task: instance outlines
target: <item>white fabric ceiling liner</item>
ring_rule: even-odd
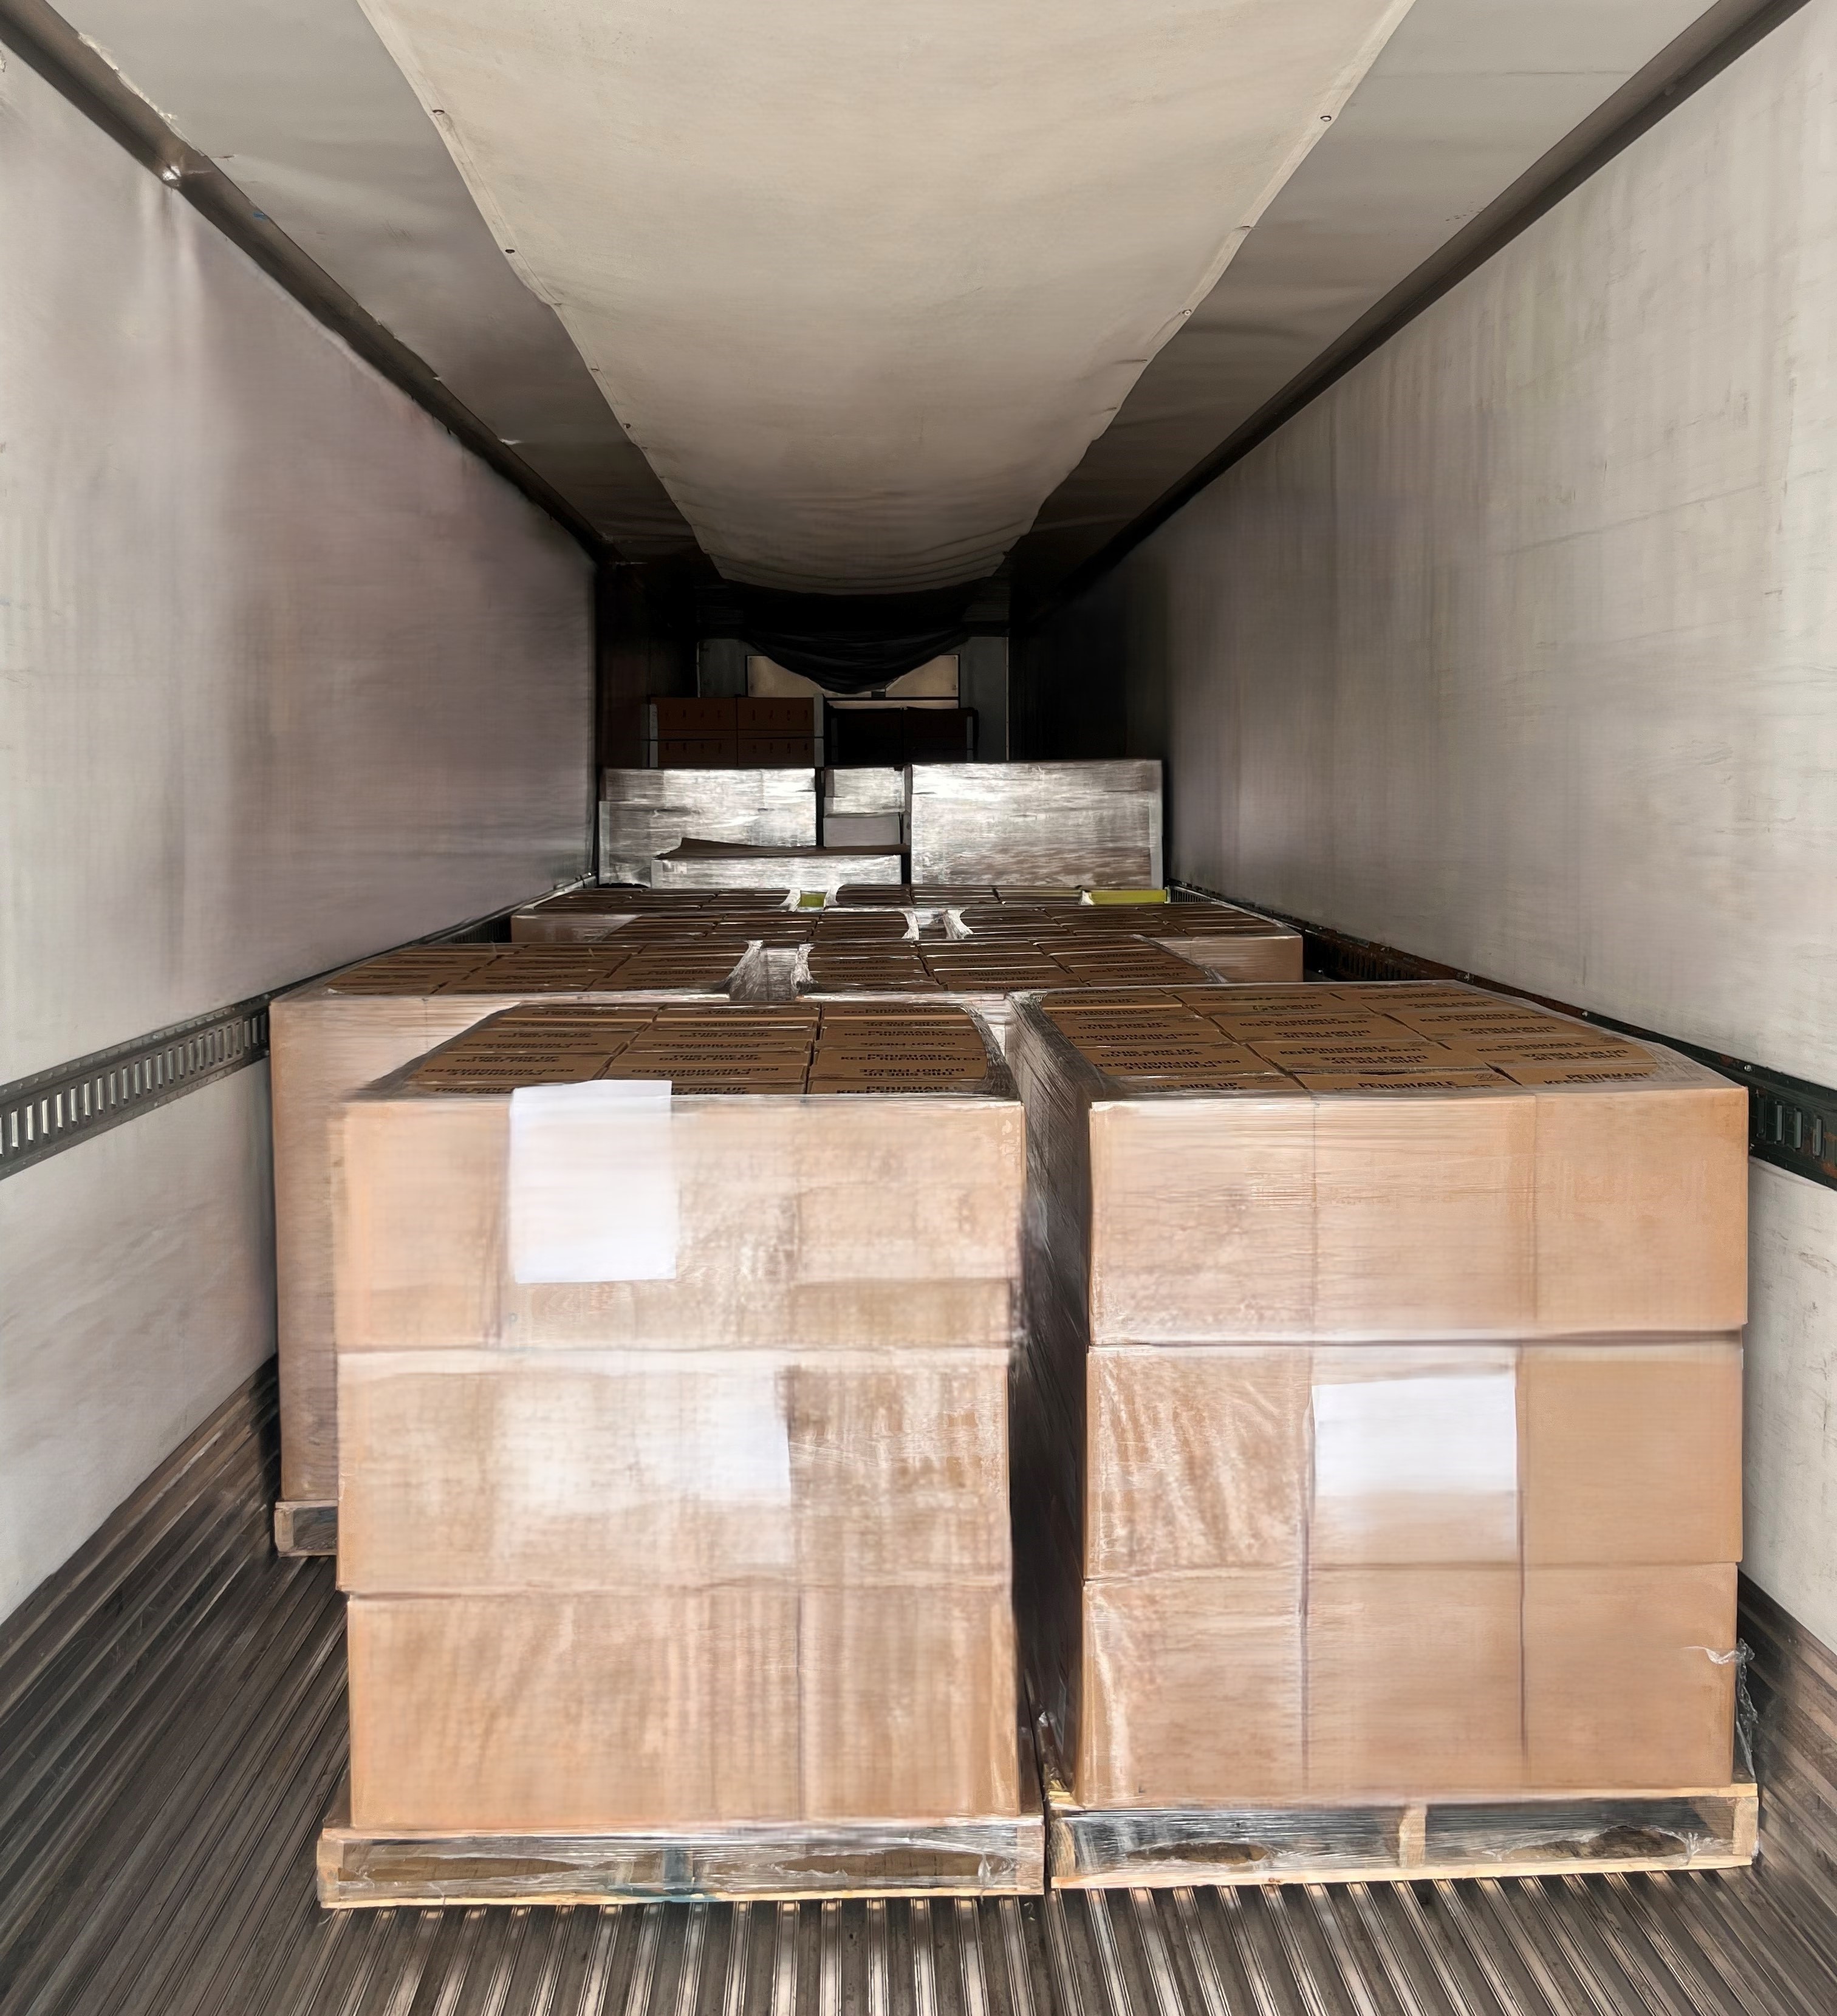
[[[891,591],[972,579],[989,572],[1114,413],[1147,362],[1209,290],[1262,209],[1328,124],[1411,2],[1384,0],[364,0],[366,10],[443,135],[481,211],[525,283],[555,308],[615,411],[724,574],[764,586]]]

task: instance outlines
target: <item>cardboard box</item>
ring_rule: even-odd
[[[798,1598],[794,1589],[744,1584],[654,1592],[561,1596],[358,1597],[348,1604],[351,1823],[358,1827],[504,1834],[643,1827],[685,1831],[800,1814]]]
[[[1525,1574],[1525,1741],[1529,1773],[1539,1785],[1606,1791],[1720,1787],[1732,1774],[1737,1568],[1720,1564],[1700,1566],[1531,1567]]]
[[[815,1821],[867,1817],[917,1825],[952,1819],[1012,1815],[1039,1794],[1019,1783],[1015,1644],[1007,1577],[997,1582],[926,1588],[806,1588],[800,1600],[798,1647],[802,1816]]]
[[[1742,1350],[1738,1336],[1727,1337],[1525,1346],[1519,1370],[1525,1561],[1532,1566],[1731,1564],[1742,1557]]]
[[[646,753],[650,758],[650,766],[657,769],[715,771],[736,769],[740,764],[740,744],[734,736],[696,737],[675,736],[661,738],[646,744]]]
[[[556,1593],[757,1581],[837,1586],[1007,1581],[1010,1570],[1005,1353],[881,1353],[866,1348],[831,1356],[708,1350],[667,1355],[598,1350],[347,1354],[340,1370],[340,1586],[356,1594]]]
[[[1093,1579],[1301,1565],[1305,1556],[1309,1481],[1309,1361],[1306,1350],[1280,1346],[1168,1350],[1099,1348],[1088,1359],[1088,1465],[1084,1572]]]
[[[849,1099],[710,1097],[675,1102],[669,1125],[676,1199],[672,1277],[568,1283],[513,1280],[502,1207],[510,1152],[508,1093],[444,1097],[405,1094],[354,1100],[345,1114],[347,1186],[337,1316],[340,1350],[474,1347],[499,1343],[625,1345],[859,1344],[866,1311],[888,1342],[1006,1344],[1011,1334],[1018,1276],[1022,1136],[1018,1107],[995,1097],[957,1093],[942,1111],[899,1093]],[[891,1172],[909,1157],[926,1181],[908,1186]]]
[[[1527,1780],[1522,1733],[1521,1575],[1515,1565],[1319,1568],[1309,1571],[1307,1600],[1307,1791],[1331,1798],[1517,1790]]]
[[[645,703],[647,711],[647,731],[650,740],[673,737],[733,737],[740,729],[739,703],[732,697],[699,696],[693,697],[653,697]]]
[[[1082,1679],[1069,1762],[1075,1798],[1090,1806],[1241,1805],[1292,1795],[1304,1780],[1303,1623],[1299,1570],[1256,1569],[1088,1585],[1083,1626]]]
[[[1206,1068],[1175,1053],[1203,1042],[1205,1023],[1282,1070],[1258,1023],[1283,1014],[1277,989],[1244,1003],[1187,990],[1150,995],[1173,1040],[1158,1074],[1145,1037],[1126,1078],[1077,1049],[1092,1040],[1064,1013],[1075,1001],[1052,995],[1018,1009],[1011,1048],[1044,1125],[1087,1135],[1089,1246],[1042,1258],[1082,1272],[1096,1342],[1554,1337],[1576,1334],[1723,1334],[1740,1327],[1745,1305],[1745,1099],[1739,1087],[1654,1045],[1642,1079],[1528,1088],[1450,1050],[1454,1069],[1286,1073],[1280,1083],[1198,1098],[1184,1087]],[[1313,1018],[1305,987],[1288,994],[1302,1021]]]
[[[803,736],[741,736],[737,745],[737,761],[740,767],[814,767],[821,761],[821,743],[806,733]]]
[[[820,702],[813,698],[746,697],[739,697],[733,702],[737,732],[744,738],[801,738],[807,743],[820,732]]]

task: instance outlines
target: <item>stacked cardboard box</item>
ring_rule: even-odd
[[[654,890],[648,886],[604,885],[571,890],[541,899],[513,913],[508,922],[512,943],[583,944],[598,942],[640,920],[648,927],[672,926],[686,932],[721,922],[744,922],[750,931],[785,911],[785,891],[780,890],[723,889],[717,897],[707,893]]]
[[[413,947],[380,956],[278,998],[270,1007],[270,1057],[276,1202],[283,1501],[329,1504],[337,1496],[337,1459],[332,1262],[334,1196],[339,1177],[337,1119],[344,1099],[358,1089],[519,1000],[531,997],[620,998],[638,992],[715,995],[733,985],[749,956],[749,936],[732,928],[686,943],[625,947],[496,944]]]
[[[1745,1096],[1677,1055],[1475,989],[1435,985],[1208,988],[1044,998],[1021,1005],[1010,1043],[1029,1111],[1029,1351],[1018,1400],[1023,1607],[1036,1687],[1073,1800],[1086,1806],[1215,1805],[1715,1786],[1730,1778],[1740,1506],[1740,1327],[1745,1318]]]
[[[351,1826],[471,1835],[650,1829],[690,1842],[748,1823],[863,1831],[898,1845],[918,1829],[1020,1817],[1007,1463],[1007,1379],[1018,1292],[1024,1153],[1021,1109],[986,1033],[967,1014],[928,1004],[531,1007],[497,1017],[351,1101],[344,1110],[345,1207],[338,1253],[341,1584],[351,1591]],[[814,1872],[793,1853],[785,1886],[807,1888]]]
[[[1033,990],[1134,987],[1200,983],[1210,977],[1200,968],[1145,938],[1118,935],[1097,946],[1032,939],[973,941],[947,936],[940,927],[927,925],[906,941],[822,938],[814,941],[801,964],[801,988],[808,994],[837,998],[854,992],[942,993],[971,1006],[1006,1042],[1013,996]]]
[[[1005,891],[999,905],[971,904],[953,913],[956,934],[987,944],[1025,939],[1051,950],[1080,945],[1092,949],[1124,936],[1146,938],[1220,978],[1246,981],[1299,981],[1302,973],[1302,940],[1292,927],[1224,902],[1186,899],[1085,902],[1076,891],[1051,892],[1042,890],[1025,899]]]
[[[658,697],[648,700],[643,708],[646,767],[715,769],[813,767],[821,762],[822,704],[817,699],[718,697]]]
[[[653,880],[652,862],[688,837],[769,846],[812,846],[816,840],[815,767],[751,767],[603,769],[599,819],[599,880],[647,885]]]
[[[1117,888],[1154,888],[1162,883],[1162,768],[1158,761],[913,765],[911,773],[909,834],[913,881],[944,884],[1069,884]]]

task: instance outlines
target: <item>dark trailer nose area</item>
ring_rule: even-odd
[[[0,2011],[51,2016],[1823,2016],[1837,2003],[1835,1051],[1826,1000],[1837,898],[1833,189],[1837,0],[1147,0],[858,6],[812,0],[0,0]]]

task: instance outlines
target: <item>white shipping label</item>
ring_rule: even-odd
[[[788,1420],[780,1374],[773,1364],[725,1367],[650,1362],[624,1370],[602,1359],[590,1370],[567,1366],[575,1377],[608,1380],[615,1397],[611,1406],[590,1410],[595,1427],[592,1461],[570,1461],[571,1433],[578,1435],[581,1421],[551,1415],[551,1395],[541,1382],[506,1377],[497,1410],[500,1474],[518,1479],[520,1503],[534,1514],[590,1518],[597,1512],[686,1503],[781,1507],[791,1502]],[[777,1535],[767,1527],[758,1537],[767,1544]]]
[[[668,1080],[628,1080],[520,1088],[510,1094],[508,1219],[512,1277],[519,1284],[672,1280],[676,1276],[679,1193],[672,1139],[672,1085]]]
[[[1518,1438],[1515,1373],[1509,1370],[1317,1384],[1313,1389],[1316,1498],[1362,1498],[1389,1494],[1494,1494],[1516,1492]]]

